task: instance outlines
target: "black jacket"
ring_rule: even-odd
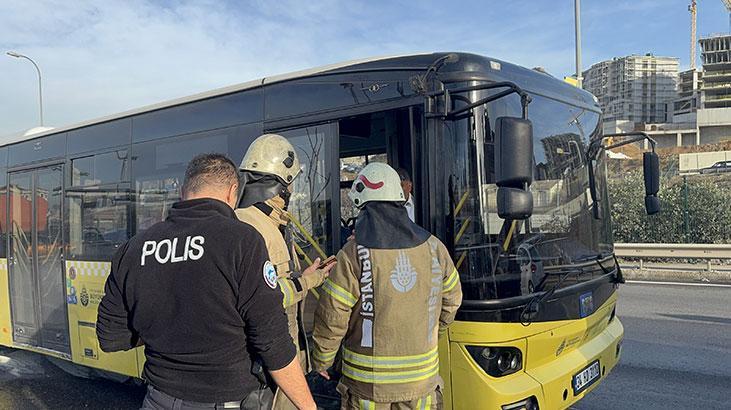
[[[251,373],[250,353],[259,356],[268,370],[278,370],[289,364],[295,357],[295,349],[288,332],[287,320],[282,304],[282,294],[276,287],[276,274],[268,258],[264,240],[254,228],[237,220],[232,209],[224,203],[210,198],[175,203],[167,219],[130,239],[115,255],[98,313],[97,334],[101,349],[106,352],[125,350],[144,344],[146,359],[143,376],[154,387],[177,398],[200,402],[215,402],[241,400],[259,385]]]

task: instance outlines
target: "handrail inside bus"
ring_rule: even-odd
[[[296,219],[292,213],[286,212],[289,218],[305,238],[313,247],[319,255],[323,260],[327,258],[327,256],[312,236],[300,222]]]

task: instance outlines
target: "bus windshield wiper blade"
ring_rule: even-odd
[[[532,321],[532,316],[535,316],[539,311],[541,306],[549,297],[553,295],[558,288],[562,285],[564,281],[570,274],[577,273],[583,273],[583,269],[580,267],[566,269],[564,272],[561,272],[558,280],[548,291],[545,291],[541,294],[536,294],[525,306],[520,315],[521,323],[525,326],[529,326]],[[540,282],[539,286],[542,287],[548,275]]]
[[[568,276],[577,273],[579,274],[584,273],[585,264],[581,266],[567,267],[560,272],[558,280],[550,289],[541,294],[535,295],[525,306],[520,316],[522,325],[526,326],[530,325],[532,317],[536,315],[539,311],[541,306],[548,298],[554,294],[556,290],[560,287]],[[603,260],[611,254],[599,252],[594,260],[590,261],[596,263],[601,269],[604,274],[608,274],[612,271],[605,267],[602,263]],[[539,285],[540,289],[550,275],[554,275],[557,273],[552,273],[546,272],[546,275]]]

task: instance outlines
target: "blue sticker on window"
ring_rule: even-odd
[[[590,292],[580,295],[580,317],[583,318],[591,315],[594,311],[593,295],[592,292]]]

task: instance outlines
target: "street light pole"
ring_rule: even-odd
[[[26,59],[31,62],[34,66],[37,72],[38,78],[39,99],[40,117],[40,126],[43,126],[43,110],[42,87],[42,83],[41,72],[39,67],[34,60],[29,57],[18,53],[13,51],[9,51],[5,53],[9,56],[17,58],[22,58]]]
[[[574,0],[575,6],[575,39],[576,70],[576,74],[577,84],[578,88],[582,88],[583,83],[583,79],[581,65],[581,42],[580,19],[580,0]]]

